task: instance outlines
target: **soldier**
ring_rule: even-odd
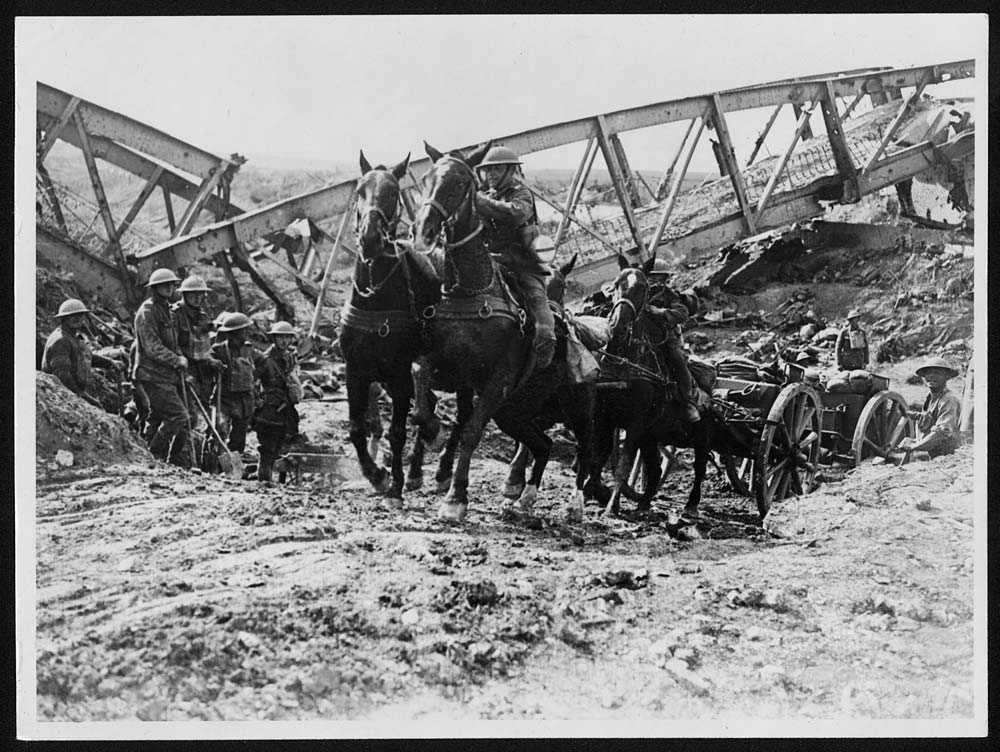
[[[194,380],[196,394],[204,406],[210,403],[215,381],[215,373],[222,368],[222,364],[211,355],[211,320],[204,306],[205,298],[209,288],[200,277],[192,275],[185,278],[180,285],[181,300],[173,304],[172,309],[178,332],[178,343],[181,353],[188,359],[188,374]]]
[[[59,327],[49,335],[44,348],[41,365],[42,371],[56,376],[67,388],[95,406],[101,407],[97,400],[85,393],[91,381],[91,366],[112,369],[116,374],[121,370],[121,366],[113,360],[92,353],[86,343],[78,334],[84,326],[85,318],[91,311],[78,299],[68,299],[61,304],[55,318],[59,319]]]
[[[244,452],[247,430],[254,411],[254,367],[255,350],[246,340],[246,329],[252,325],[251,319],[241,313],[230,313],[223,318],[217,332],[217,342],[212,347],[212,354],[224,366],[219,382],[220,392],[218,397],[221,407],[221,418],[226,425],[222,429],[223,435],[228,430],[228,448],[232,451]]]
[[[274,461],[282,453],[285,443],[298,433],[298,414],[294,407],[302,398],[302,389],[298,374],[297,354],[294,348],[296,331],[288,322],[280,321],[273,324],[269,330],[273,344],[255,362],[256,374],[260,381],[263,393],[262,405],[254,412],[253,426],[257,433],[259,446],[258,481],[270,481]]]
[[[182,392],[188,360],[179,350],[176,325],[170,307],[171,299],[180,281],[170,269],[155,269],[146,284],[151,294],[140,306],[135,315],[134,328],[136,344],[136,356],[132,374],[133,380],[139,383],[148,401],[148,415],[145,435],[149,443],[149,449],[155,458],[187,468],[191,466],[190,438],[188,430],[188,413],[185,407],[186,401]]]
[[[699,422],[700,416],[695,400],[694,384],[683,353],[681,341],[681,325],[692,315],[697,312],[698,306],[697,297],[692,290],[679,293],[663,283],[654,298],[663,303],[663,307],[647,303],[647,309],[652,316],[663,324],[666,337],[659,349],[676,382],[681,398],[684,418],[690,423]]]
[[[851,371],[852,370],[866,370],[869,362],[869,346],[867,334],[860,326],[861,311],[855,307],[847,315],[848,324],[842,328],[837,337],[835,349],[837,366],[841,370]]]
[[[942,357],[931,357],[916,372],[925,382],[929,390],[921,411],[916,414],[917,438],[903,438],[898,448],[912,455],[913,459],[927,459],[945,454],[951,454],[961,443],[959,425],[961,413],[961,400],[945,386],[948,380],[959,375]]]
[[[519,178],[523,176],[517,155],[507,147],[497,146],[491,148],[477,168],[489,190],[477,192],[475,208],[483,220],[483,236],[490,253],[516,275],[534,316],[536,365],[540,369],[550,365],[555,349],[555,332],[553,315],[548,303],[544,278],[550,273],[532,251],[528,237],[537,236],[537,216],[532,194]]]

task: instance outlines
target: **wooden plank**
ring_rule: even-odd
[[[686,153],[679,172],[674,177],[670,193],[662,210],[661,215],[650,241],[649,248],[654,255],[666,230],[666,228],[670,217],[678,197],[691,160],[695,149],[705,128],[706,121],[703,117]]]
[[[619,203],[622,207],[626,223],[635,242],[641,259],[646,259],[644,245],[638,225],[633,212],[630,197],[627,190],[622,169],[610,140],[611,133],[607,130],[603,115],[598,115],[596,119],[597,125],[597,140],[606,162]]]
[[[36,158],[37,162],[42,163],[54,145],[68,122],[76,111],[77,107],[81,101],[79,97],[73,96],[70,99],[56,121],[45,130],[45,137],[38,151]]]
[[[836,99],[832,87],[829,82],[824,82],[821,97],[821,109],[824,119],[826,132],[837,169],[844,186],[841,200],[845,203],[857,203],[860,199],[860,192],[854,162],[845,135],[841,118],[838,113]]]
[[[314,310],[308,334],[309,339],[314,338],[317,334],[323,308],[326,303],[326,296],[330,281],[334,261],[343,242],[353,206],[348,206],[343,213],[336,237],[324,270],[324,274]]]
[[[712,117],[719,139],[721,156],[726,165],[738,201],[744,216],[748,230],[752,234],[756,232],[756,224],[747,198],[745,185],[725,119],[723,106],[719,94],[712,94]]]

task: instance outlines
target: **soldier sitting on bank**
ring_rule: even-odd
[[[904,438],[897,448],[913,459],[924,460],[953,452],[962,443],[959,429],[961,413],[961,400],[946,387],[947,381],[959,374],[941,357],[931,357],[916,372],[927,384],[929,391],[921,410],[916,415],[917,438]]]
[[[59,326],[48,336],[42,356],[41,371],[55,376],[71,391],[97,407],[101,407],[100,403],[85,392],[91,383],[92,367],[112,369],[116,374],[122,370],[122,366],[111,359],[92,353],[80,333],[85,323],[85,318],[91,311],[78,299],[68,299],[61,304],[55,317],[59,322]]]

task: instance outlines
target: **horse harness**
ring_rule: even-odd
[[[610,374],[605,378],[605,363],[609,362],[615,366],[625,366],[626,385],[634,379],[645,380],[666,387],[675,383],[673,379],[667,377],[657,349],[663,342],[656,343],[651,341],[644,331],[638,338],[634,338],[634,325],[640,318],[645,301],[638,307],[631,301],[626,298],[619,298],[612,307],[610,316],[619,305],[629,306],[633,313],[633,319],[628,325],[626,336],[627,344],[636,343],[639,349],[638,360],[647,354],[652,358],[656,370],[649,369],[630,359],[607,352],[606,347],[599,351],[597,357],[602,372],[598,382],[614,382],[614,375]]]
[[[423,309],[422,316],[427,323],[435,319],[450,320],[487,319],[495,316],[508,319],[518,324],[520,335],[523,339],[527,315],[524,307],[519,305],[503,275],[499,274],[495,262],[491,260],[492,274],[487,284],[478,288],[465,288],[460,285],[458,270],[449,252],[469,243],[484,231],[483,221],[475,214],[474,203],[471,210],[477,221],[477,225],[469,234],[457,241],[448,240],[440,245],[445,251],[445,260],[454,274],[456,282],[448,288],[442,283],[441,290],[444,299],[438,305],[430,305]],[[431,196],[424,201],[444,217],[445,235],[450,238],[460,210],[472,198],[476,182],[472,168],[459,159],[446,155],[442,159],[450,160],[467,171],[473,178],[460,200],[458,209],[449,213],[441,203]],[[489,293],[497,279],[504,293],[503,297]]]

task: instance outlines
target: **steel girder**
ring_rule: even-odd
[[[717,104],[726,113],[790,103],[802,104],[813,96],[819,84],[825,93],[836,98],[851,98],[872,92],[916,86],[925,81],[936,83],[975,76],[975,61],[966,60],[936,65],[894,70],[887,69],[851,71],[844,75],[836,73],[821,77],[807,77],[653,104],[542,127],[495,139],[524,155],[594,138],[702,116]],[[188,263],[232,247],[237,243],[236,224],[242,238],[256,238],[284,228],[294,220],[307,217],[314,221],[341,214],[354,192],[355,180],[351,180],[299,195],[232,219],[207,226],[187,236],[150,248],[136,258],[141,274],[147,273],[155,266]],[[413,177],[419,178],[429,167],[429,160],[425,158],[410,163]],[[163,260],[152,261],[159,255]]]

